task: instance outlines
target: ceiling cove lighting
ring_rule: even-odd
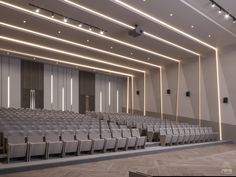
[[[123,7],[129,10],[154,22],[155,23],[159,24],[173,31],[182,35],[199,43],[210,48],[215,50],[216,48],[213,46],[193,36],[173,26],[161,20],[146,13],[126,3],[122,1],[118,0],[110,0],[118,5]]]
[[[113,42],[119,43],[119,44],[127,46],[138,50],[152,54],[175,62],[180,62],[180,60],[175,58],[170,57],[166,55],[161,54],[147,49],[119,40],[111,37],[105,36],[107,35],[102,35],[99,33],[94,32],[92,31],[86,30],[88,29],[81,28],[75,25],[69,24],[71,23],[65,23],[61,21],[54,18],[52,18],[48,16],[40,14],[41,13],[36,13],[34,12],[23,8],[12,4],[1,1],[0,0],[0,4],[7,7],[18,10],[19,11],[35,16],[50,21],[75,29],[80,31],[85,32],[94,36],[102,38],[109,40]]]
[[[109,62],[103,61],[100,59],[98,59],[87,56],[77,54],[65,51],[40,45],[33,43],[28,42],[19,40],[17,39],[1,36],[0,35],[0,39],[16,43],[32,47],[42,49],[49,51],[66,55],[79,58],[104,64],[108,65],[125,69],[134,71],[136,72],[145,73],[145,71],[143,70],[141,70],[130,67]]]
[[[120,21],[116,19],[110,17],[104,14],[100,13],[96,11],[83,6],[77,3],[73,2],[69,0],[59,0],[61,1],[76,8],[80,8],[78,9],[83,10],[96,16],[98,16],[109,21],[124,27],[132,30],[136,28],[135,27]],[[180,49],[193,54],[199,56],[200,54],[186,48],[171,42],[157,36],[150,33],[144,31],[144,33],[143,34],[156,40],[158,40],[162,42],[172,46]]]
[[[142,64],[158,68],[161,66],[153,64],[148,62],[146,62],[136,59],[129,57],[128,57],[114,53],[103,50],[96,48],[85,45],[78,43],[67,40],[66,40],[56,37],[42,33],[41,33],[34,31],[23,28],[9,24],[1,22],[0,21],[0,26],[2,26],[16,30],[17,30],[28,33],[34,34],[34,35],[58,41],[72,45],[77,46],[75,47],[80,47],[91,50],[102,53],[117,57],[128,60]],[[113,49],[112,45],[110,48]],[[61,31],[60,32],[61,34]]]
[[[112,70],[96,67],[87,65],[80,64],[66,61],[60,60],[53,58],[46,57],[32,54],[28,53],[26,53],[18,51],[11,50],[0,48],[0,51],[7,52],[11,52],[13,54],[19,55],[27,57],[31,57],[31,58],[35,57],[39,59],[44,60],[48,62],[53,62],[59,64],[59,63],[67,65],[71,65],[72,66],[84,68],[98,71],[108,73],[110,73],[123,76],[130,77],[134,77],[134,75],[126,73],[120,72],[119,72]]]

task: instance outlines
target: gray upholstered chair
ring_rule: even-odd
[[[7,162],[9,163],[11,158],[16,158],[25,157],[27,160],[27,146],[28,148],[25,137],[25,133],[22,131],[10,131],[8,132],[7,133]]]
[[[122,129],[122,136],[123,138],[127,138],[128,139],[127,142],[126,150],[129,148],[135,148],[136,150],[137,146],[137,138],[136,137],[132,137],[130,130],[131,129]]]
[[[45,131],[45,138],[47,145],[47,157],[48,159],[50,155],[52,155],[57,154],[62,155],[63,149],[63,143],[60,139],[60,135],[59,131],[55,130],[48,130],[50,131]]]
[[[111,130],[112,136],[114,139],[115,137],[117,141],[116,150],[121,149],[126,149],[127,141],[128,139],[127,138],[123,138],[122,135],[121,129],[113,129]]]
[[[177,144],[179,135],[179,132],[177,128],[172,128],[172,133],[173,131],[172,137],[171,144]]]
[[[177,139],[177,144],[184,144],[185,134],[185,133],[183,128],[179,128],[178,130],[179,134],[178,141]]]
[[[92,140],[89,140],[88,137],[88,130],[84,129],[78,129],[80,130],[76,130],[76,134],[75,137],[77,141],[78,139],[78,148],[77,155],[78,155],[82,152],[91,152],[92,148]]]
[[[171,145],[172,136],[172,132],[171,128],[161,128],[160,131],[160,140],[161,146],[164,146],[168,144]]]
[[[35,131],[28,131],[28,137],[27,135],[28,145],[29,150],[28,153],[28,161],[32,160],[31,159],[31,156],[42,156],[46,157],[46,142],[44,140],[44,135],[42,131],[38,130],[33,130]]]
[[[108,129],[102,129],[101,132],[101,138],[104,139],[105,139],[104,152],[106,152],[108,150],[116,150],[116,139],[114,138],[112,138],[111,133],[112,132]]]
[[[104,151],[105,140],[100,138],[100,133],[99,129],[93,129],[89,130],[89,139],[91,139],[93,143],[92,144],[92,148],[91,153],[94,153],[94,151],[100,150]]]
[[[78,141],[76,140],[75,139],[75,131],[73,130],[62,130],[61,135],[61,139],[63,143],[63,157],[68,153],[76,153],[77,156],[78,145]]]
[[[131,132],[132,136],[137,138],[136,144],[136,148],[137,147],[145,148],[147,137],[145,136],[140,136],[140,134],[139,129],[131,129]]]
[[[184,142],[185,143],[189,143],[191,135],[190,133],[190,129],[188,128],[184,128],[185,135]]]

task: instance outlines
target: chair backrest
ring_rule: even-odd
[[[195,135],[196,133],[195,132],[195,128],[190,128],[190,133],[191,135]]]
[[[100,139],[100,133],[99,129],[90,129],[89,132],[89,139]]]
[[[200,134],[200,129],[198,128],[193,128],[195,129],[195,133],[196,135],[200,135],[201,133]]]
[[[140,137],[140,134],[139,129],[133,129],[131,130],[132,136],[136,137]]]
[[[179,135],[179,132],[177,128],[173,128],[173,134],[175,135]]]
[[[114,138],[122,138],[122,133],[121,129],[112,129],[111,131],[113,139]]]
[[[183,128],[179,128],[178,131],[179,131],[179,135],[185,135],[184,129]]]
[[[128,138],[132,137],[131,134],[130,130],[128,129],[122,129],[122,135],[124,138]]]
[[[36,143],[37,142],[44,142],[44,133],[40,130],[31,130],[33,131],[28,131],[27,136],[28,134],[27,138],[28,142]]]
[[[88,130],[86,129],[78,129],[80,130],[76,130],[76,139],[79,140],[88,140]]]
[[[173,135],[173,133],[172,128],[167,128],[166,131],[167,135]]]
[[[154,131],[154,127],[151,125],[147,125],[147,131],[149,132],[153,132]]]
[[[60,141],[60,134],[58,130],[46,130],[45,133],[45,140],[48,141]]]
[[[102,129],[101,132],[101,137],[104,138],[111,138],[112,136],[111,135],[111,131],[108,129]]]
[[[184,131],[186,135],[190,135],[190,129],[188,128],[184,128]]]
[[[71,141],[75,140],[75,131],[73,130],[62,130],[61,137],[62,141]]]
[[[8,131],[7,134],[7,139],[8,143],[13,144],[25,143],[26,142],[25,135],[24,131]]]
[[[167,128],[160,128],[160,135],[166,135],[167,134],[166,129]]]

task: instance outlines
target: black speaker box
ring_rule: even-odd
[[[229,101],[228,97],[224,97],[223,99],[223,103],[228,103]]]
[[[167,91],[167,94],[171,94],[171,90],[169,88]]]
[[[191,95],[190,91],[187,91],[186,93],[186,97],[190,97]]]

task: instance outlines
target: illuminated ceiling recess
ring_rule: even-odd
[[[220,90],[220,86],[219,67],[219,62],[218,49],[215,47],[193,36],[171,25],[144,12],[126,3],[119,0],[110,0],[110,1],[135,13],[153,22],[169,29],[190,39],[207,47],[215,51],[216,57],[216,68],[217,86],[217,96],[219,120],[220,139],[221,141],[223,136],[222,131],[222,124],[221,107],[221,103],[220,99],[221,97]]]
[[[178,62],[180,62],[180,60],[166,55],[149,50],[123,41],[98,33],[85,29],[69,23],[65,23],[64,21],[58,20],[54,18],[51,18],[51,16],[42,15],[42,14],[17,6],[6,2],[0,1],[0,4],[6,7],[11,8],[15,10],[29,14],[49,21],[54,22],[61,25],[69,27],[73,29],[81,31],[89,34],[94,36],[109,40],[116,43],[133,48],[141,51],[146,52],[159,57],[167,59],[171,61]]]
[[[86,65],[76,63],[72,62],[71,62],[60,60],[53,58],[46,57],[32,54],[28,53],[26,53],[18,51],[12,50],[1,48],[0,47],[0,51],[6,52],[9,53],[23,56],[28,57],[35,58],[51,62],[59,63],[73,66],[78,67],[89,69],[90,69],[103,72],[110,73],[118,75],[120,75],[128,77],[134,77],[134,75],[121,72],[117,72],[113,70],[110,70],[102,68]]]
[[[110,52],[96,48],[85,45],[71,41],[60,38],[53,36],[38,32],[30,30],[13,25],[1,22],[0,21],[0,26],[6,27],[9,28],[16,30],[22,31],[28,33],[30,33],[34,35],[50,39],[58,41],[72,45],[79,47],[80,47],[91,50],[98,52],[103,53],[117,57],[121,58],[135,62],[150,66],[158,68],[162,67],[161,66],[154,64],[146,62],[129,57],[125,56]]]
[[[123,65],[116,64],[104,61],[103,61],[99,59],[94,58],[86,56],[73,53],[62,50],[57,49],[41,45],[40,45],[33,43],[28,42],[16,39],[3,36],[0,36],[0,39],[3,40],[20,44],[36,48],[42,49],[53,52],[63,54],[70,56],[79,58],[96,62],[104,64],[121,68],[138,72],[145,73],[145,71],[143,70],[139,70],[131,67],[127,67]]]
[[[69,0],[58,0],[60,1],[76,8],[84,11],[89,13],[107,20],[121,26],[131,30],[132,30],[136,27],[134,27],[128,24],[116,19],[96,11],[89,8],[81,5],[77,3],[73,2]],[[184,47],[169,41],[155,35],[148,32],[144,30],[143,34],[154,39],[162,42],[174,47],[178,48],[194,55],[195,55],[199,56],[200,54],[194,51],[188,49]]]

